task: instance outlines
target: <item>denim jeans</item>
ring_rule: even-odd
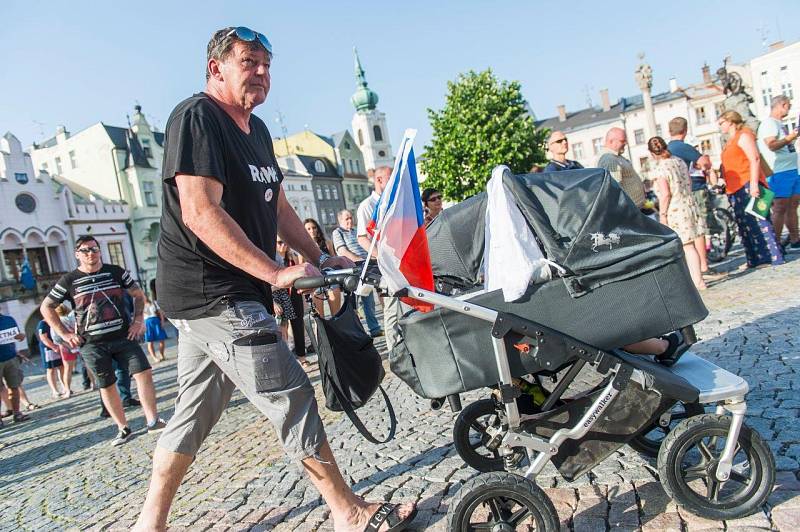
[[[375,301],[373,295],[370,294],[365,297],[359,297],[359,298],[368,328],[370,333],[374,334],[380,331],[381,327],[375,315]]]

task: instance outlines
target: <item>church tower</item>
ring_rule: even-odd
[[[368,88],[367,81],[356,50],[354,47],[355,63],[355,71],[358,88],[350,99],[356,110],[351,123],[354,136],[362,152],[367,172],[381,166],[393,166],[394,159],[387,128],[385,114],[377,110],[378,95]]]

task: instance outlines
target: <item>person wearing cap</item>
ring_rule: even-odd
[[[551,159],[543,170],[546,172],[552,172],[566,170],[572,170],[585,168],[579,162],[565,158],[569,148],[568,139],[564,133],[560,131],[554,131],[548,136],[547,143],[548,150],[551,155]]]
[[[438,190],[431,188],[425,188],[422,192],[421,198],[425,212],[425,216],[424,220],[426,225],[433,221],[442,211],[442,195]]]
[[[373,524],[373,530],[400,530],[416,515],[414,504],[368,503],[355,494],[341,474],[327,440],[311,382],[281,336],[273,311],[271,287],[290,288],[298,278],[320,275],[321,267],[343,268],[354,267],[352,260],[325,254],[307,232],[281,187],[283,176],[276,161],[270,131],[252,111],[266,100],[271,85],[272,46],[264,35],[242,26],[224,28],[213,33],[207,47],[206,90],[178,103],[167,121],[164,143],[162,229],[158,247],[157,291],[162,310],[179,330],[178,361],[178,389],[175,410],[154,451],[151,481],[135,530],[165,530],[172,501],[200,446],[221,416],[236,388],[273,424],[286,454],[300,465],[327,504],[336,530],[362,530]],[[305,263],[280,267],[275,261],[277,236],[306,259]]]

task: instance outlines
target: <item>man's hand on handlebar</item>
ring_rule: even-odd
[[[298,265],[286,267],[280,270],[277,275],[276,280],[273,286],[277,288],[291,288],[296,280],[301,278],[321,275],[320,271],[310,263],[304,263]],[[333,261],[325,261],[329,263]]]

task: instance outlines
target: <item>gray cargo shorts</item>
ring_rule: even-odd
[[[282,338],[276,322],[261,303],[250,301],[222,302],[205,316],[190,320],[171,320],[179,331],[178,354],[178,392],[174,413],[158,442],[158,446],[174,452],[194,456],[228,404],[235,387],[273,423],[287,455],[294,460],[315,456],[325,440],[325,432],[318,411],[314,391],[308,377]]]

